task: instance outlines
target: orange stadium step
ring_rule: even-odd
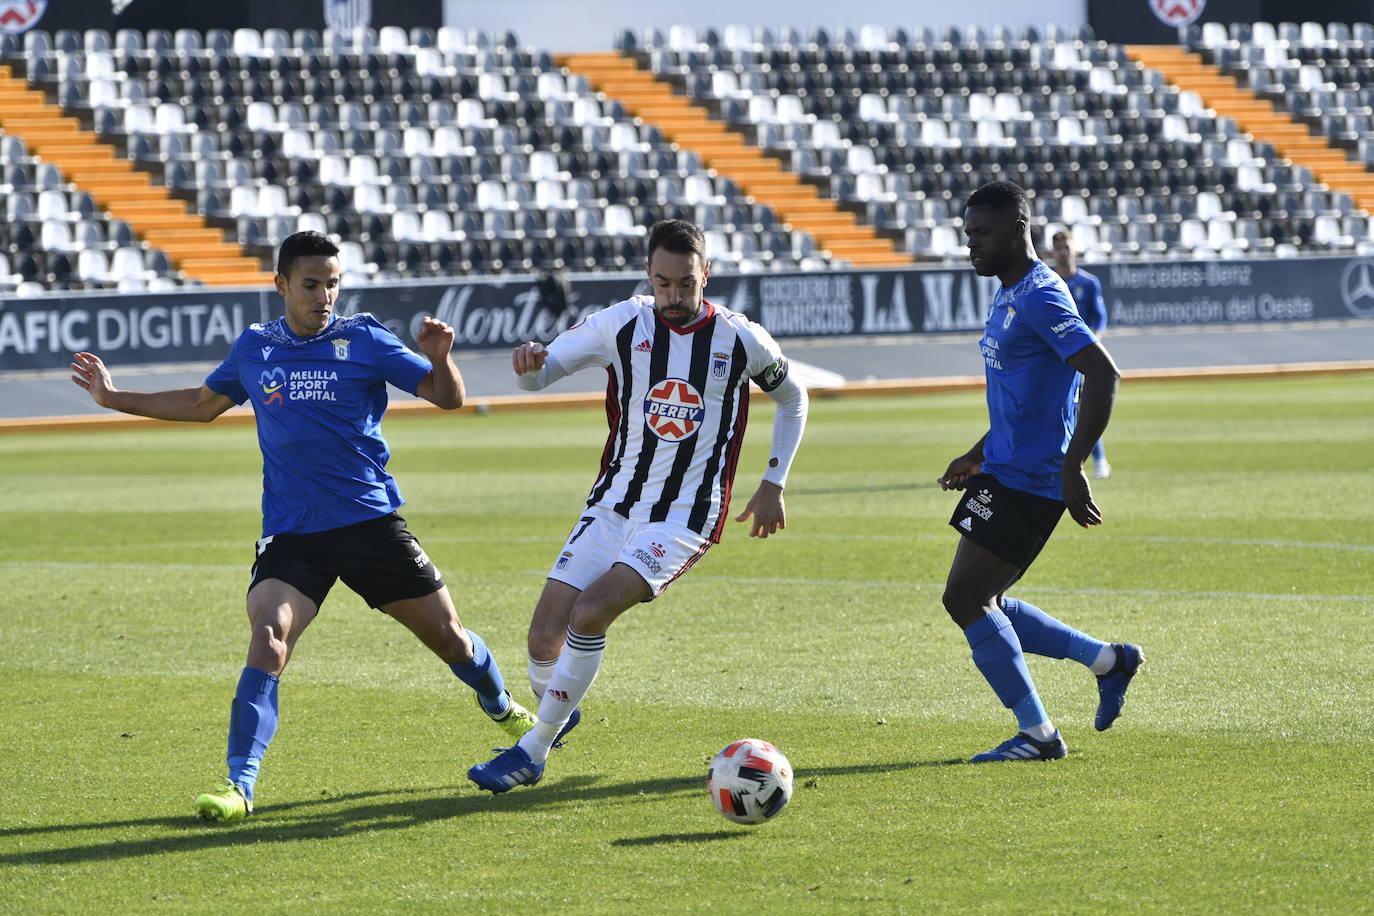
[[[203,229],[156,229],[145,232],[144,236],[146,240],[160,248],[163,243],[170,244],[186,243],[207,244],[221,243],[225,242],[223,231],[215,228]]]
[[[139,238],[163,251],[184,276],[214,286],[261,286],[273,277],[238,244],[225,240],[223,231],[208,227],[199,215],[191,213],[161,185],[126,159],[120,158],[112,147],[49,101],[43,93],[15,75],[8,65],[0,65],[0,130],[20,138],[29,152],[59,169],[64,179],[91,196],[110,216],[127,222]]]
[[[245,270],[211,271],[205,270],[196,272],[194,278],[198,280],[207,286],[218,287],[251,288],[258,289],[272,285],[275,274],[261,270],[254,272]]]
[[[221,258],[228,257],[241,258],[246,257],[237,246],[219,239],[196,237],[175,236],[165,240],[163,249],[169,253],[176,252],[180,258]]]
[[[1178,46],[1132,46],[1125,47],[1129,58],[1158,71],[1171,83],[1180,89],[1196,92],[1204,105],[1229,118],[1256,140],[1270,143],[1278,154],[1297,166],[1305,167],[1331,190],[1350,193],[1360,209],[1368,213],[1374,203],[1374,175],[1360,163],[1350,159],[1345,151],[1332,146],[1326,138],[1314,135],[1308,125],[1297,120],[1289,113],[1275,108],[1272,102],[1239,85],[1235,78],[1208,64],[1198,54]]]
[[[185,204],[129,161],[118,156],[115,148],[84,128],[78,119],[65,115],[61,108],[48,102],[44,94],[16,76],[8,65],[0,65],[0,129],[21,139],[30,153],[60,169],[64,180],[92,196],[113,218],[125,221],[141,239],[163,251],[183,275],[210,285],[261,286],[273,277],[239,245],[225,240],[221,231],[207,226],[198,215],[187,212]]]
[[[896,251],[888,240],[877,239],[872,227],[858,225],[853,213],[841,209],[781,163],[750,142],[744,134],[711,117],[708,110],[673,90],[672,86],[639,66],[635,59],[618,53],[559,55],[556,63],[588,79],[596,91],[622,103],[630,115],[656,127],[669,142],[696,153],[706,167],[735,182],[738,188],[757,203],[770,206],[787,227],[810,234],[820,248],[854,264],[909,264],[914,259],[908,254]]]
[[[182,262],[186,269],[211,272],[243,270],[260,270],[261,266],[254,259],[243,257],[193,257],[184,259]]]

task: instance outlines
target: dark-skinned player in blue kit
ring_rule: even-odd
[[[226,780],[194,800],[194,811],[207,821],[234,822],[250,816],[259,767],[278,723],[278,683],[298,641],[338,578],[376,609],[401,622],[473,689],[483,711],[515,739],[534,727],[534,717],[510,698],[498,666],[479,636],[461,625],[446,585],[397,510],[405,503],[386,466],[390,451],[380,429],[389,383],[449,411],[463,404],[464,382],[450,354],[455,332],[446,323],[426,317],[417,336],[418,355],[369,313],[340,318],[333,313],[341,279],[337,245],[319,233],[303,232],[288,237],[279,249],[275,287],[285,301],[285,317],[245,329],[226,358],[199,387],[145,393],[116,389],[103,362],[92,353],[75,353],[72,379],[102,407],[164,420],[210,422],[234,405],[252,400],[263,459],[263,525],[246,599],[251,636],[246,661],[230,708]]]
[[[1036,257],[1029,227],[1030,209],[1023,189],[1011,182],[994,182],[978,188],[968,199],[963,218],[970,260],[976,274],[1001,280],[980,343],[985,364],[990,430],[937,479],[942,488],[965,491],[949,523],[962,535],[947,578],[942,603],[971,646],[973,660],[1001,702],[1015,714],[1019,733],[999,746],[970,758],[974,762],[1063,758],[1068,747],[1044,710],[1025,662],[1024,653],[1073,659],[1089,667],[1097,677],[1099,700],[1094,727],[1109,729],[1120,714],[1127,688],[1145,658],[1138,645],[1102,642],[1067,625],[1025,601],[1005,596],[1034,561],[1066,509],[1076,524],[1089,528],[1103,521],[1081,466],[1108,423],[1120,376],[1111,356],[1081,320],[1063,280]]]

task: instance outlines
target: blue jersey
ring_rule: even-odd
[[[1075,426],[1080,375],[1064,360],[1097,341],[1076,310],[1063,280],[1038,259],[1021,281],[997,291],[980,345],[984,356],[990,429],[984,444],[982,470],[1012,488],[1055,499],[1062,499],[1061,478],[1062,461]]]
[[[379,517],[398,509],[404,502],[386,466],[390,450],[379,429],[387,405],[386,382],[412,394],[432,368],[428,360],[410,350],[370,313],[335,319],[319,334],[304,339],[291,332],[284,318],[248,327],[236,340],[226,360],[205,379],[206,386],[240,404],[251,398],[263,457],[263,536],[328,530]]]
[[[1096,334],[1100,334],[1106,329],[1108,316],[1102,293],[1101,282],[1096,276],[1079,268],[1071,277],[1065,278],[1069,291],[1085,324]]]

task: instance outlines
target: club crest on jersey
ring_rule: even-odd
[[[1003,330],[1008,329],[1015,318],[1016,315],[1015,308],[1007,307],[1005,316],[1002,325]]]
[[[702,397],[689,382],[679,379],[667,379],[651,389],[644,401],[643,407],[646,424],[660,439],[671,442],[678,442],[695,435],[705,413]]]
[[[349,351],[350,343],[349,339],[340,338],[333,340],[334,356],[337,360],[347,361],[349,358]]]
[[[719,380],[725,379],[728,373],[730,358],[729,354],[722,352],[717,352],[712,354],[711,369],[713,377]]]
[[[286,384],[286,372],[280,367],[276,367],[269,371],[265,369],[260,375],[259,381],[265,396],[264,405],[278,404],[284,400],[281,390]]]
[[[560,572],[564,570],[573,556],[572,552],[564,551],[560,555],[555,564],[555,570]]]

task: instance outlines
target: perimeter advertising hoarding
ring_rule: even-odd
[[[65,369],[72,351],[92,350],[114,365],[217,361],[246,325],[280,315],[280,299],[271,292],[228,293],[191,290],[167,294],[0,300],[0,370]],[[1136,327],[1374,318],[1374,258],[1125,263],[1088,266],[1101,279],[1112,325]],[[776,337],[850,336],[968,332],[980,329],[998,285],[996,279],[976,277],[968,268],[712,276],[707,298],[756,318]],[[347,289],[336,304],[341,315],[370,311],[411,344],[423,317],[432,314],[457,328],[457,349],[508,348],[526,340],[547,341],[591,312],[648,288],[640,276],[571,278],[569,300],[555,304],[543,299],[533,277],[520,277]]]

